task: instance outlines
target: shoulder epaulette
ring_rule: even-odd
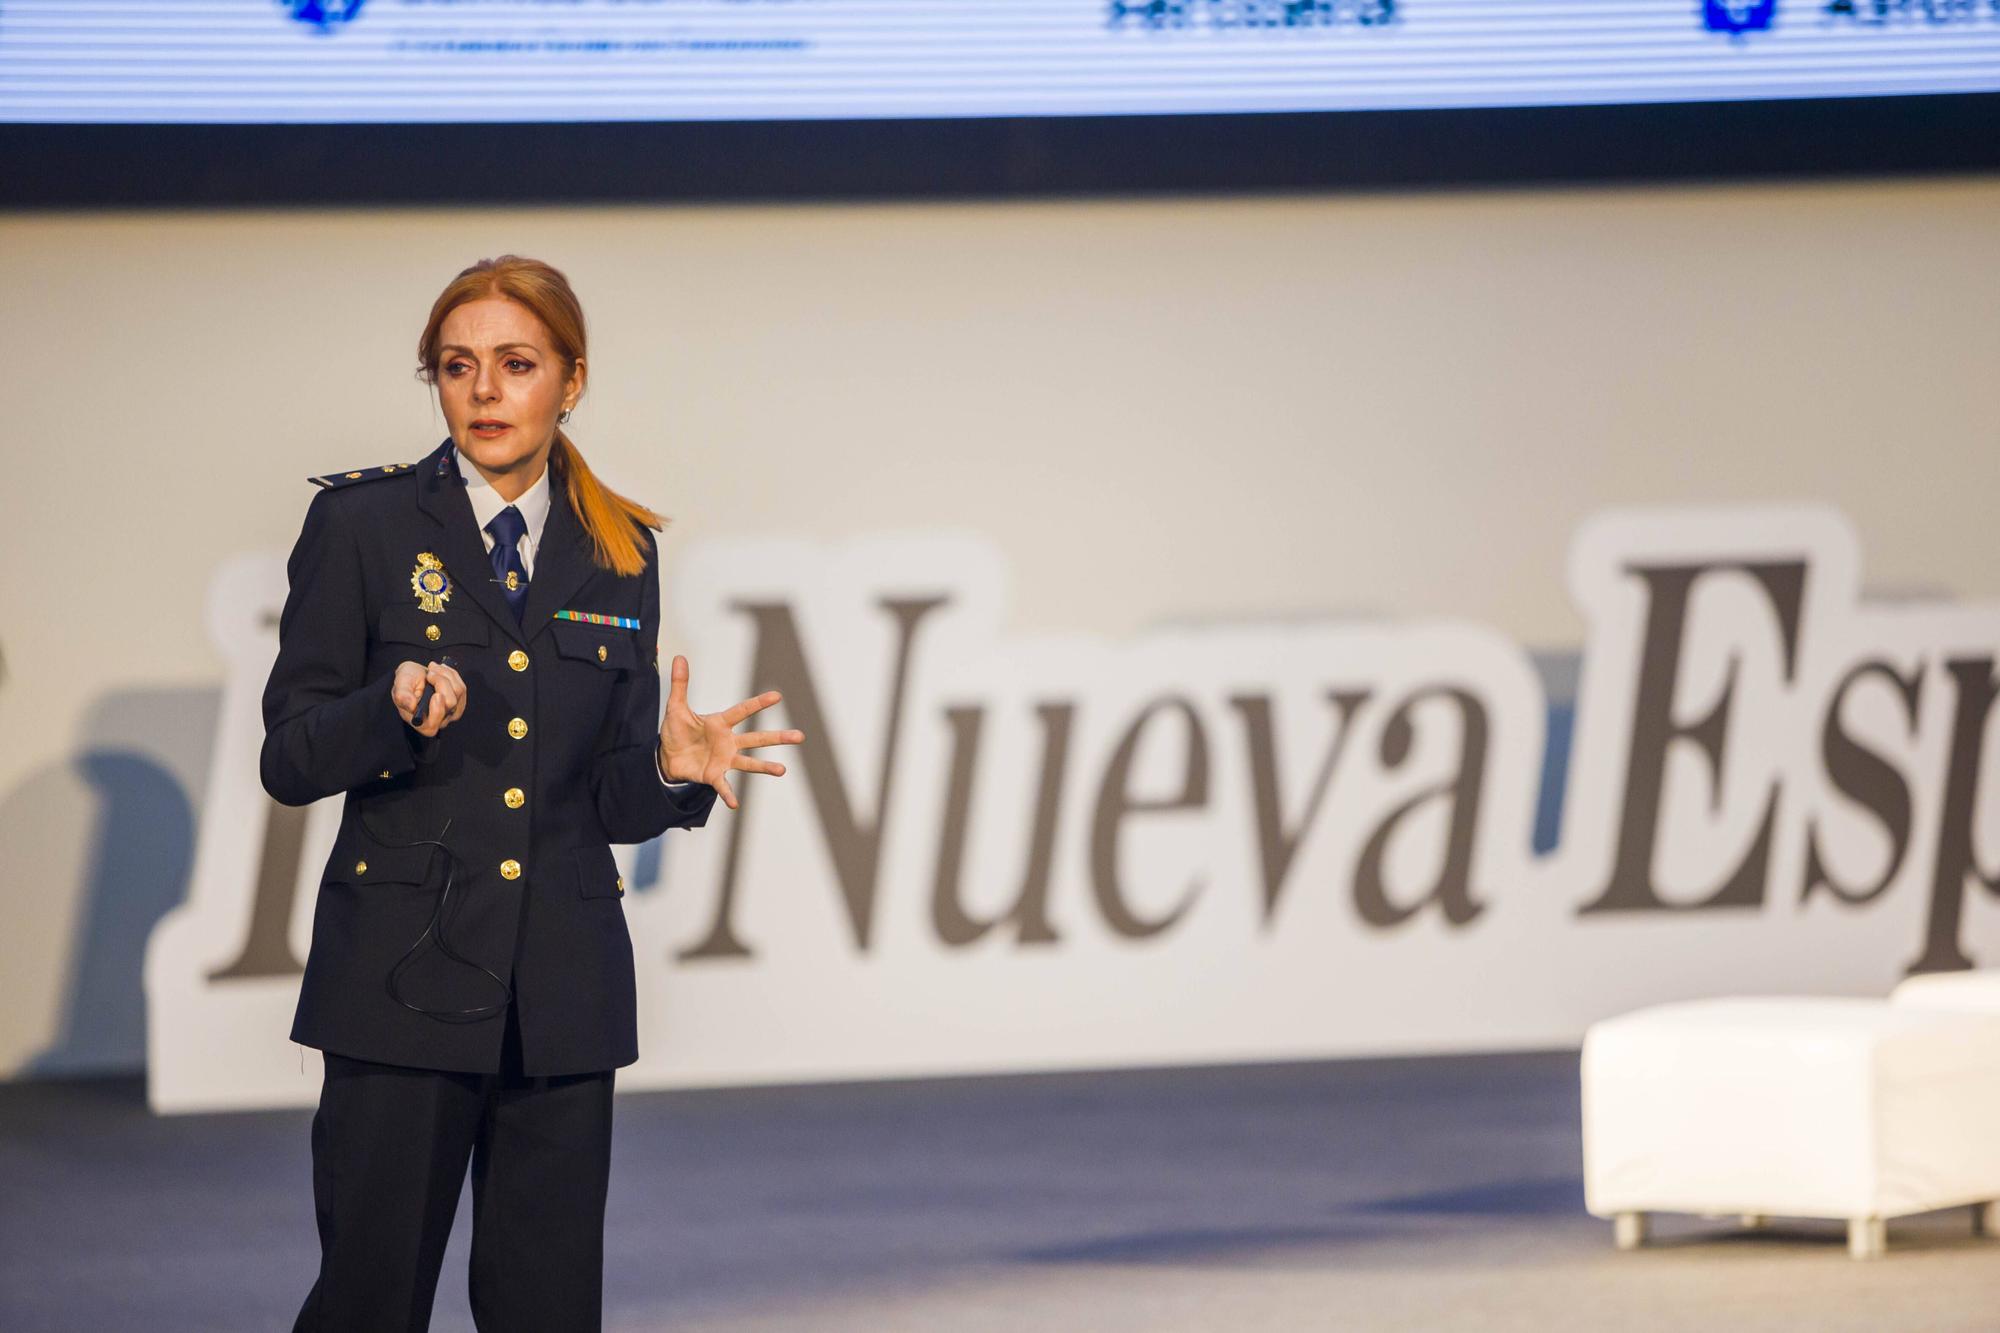
[[[395,463],[362,469],[310,477],[309,482],[324,489],[337,489],[380,478],[413,471],[415,464]]]

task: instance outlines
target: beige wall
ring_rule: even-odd
[[[411,375],[413,341],[432,293],[464,261],[511,248],[567,269],[593,317],[593,382],[574,432],[603,474],[676,518],[665,549],[723,533],[837,534],[945,526],[987,533],[1010,553],[1017,629],[1127,632],[1160,619],[1367,609],[1472,616],[1532,645],[1573,644],[1580,624],[1563,588],[1563,549],[1579,519],[1609,502],[1801,498],[1838,504],[1859,526],[1871,585],[2000,592],[1987,529],[2000,482],[2000,377],[1992,367],[2000,290],[2000,178],[1944,182],[1185,201],[850,206],[30,215],[0,217],[0,357],[10,478],[0,530],[0,893],[0,1071],[136,1066],[139,945],[184,882],[189,807],[200,798],[220,668],[201,621],[208,576],[231,553],[289,546],[317,471],[413,459],[442,437],[440,420]]]

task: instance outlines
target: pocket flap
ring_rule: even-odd
[[[620,897],[625,890],[613,854],[607,844],[574,848],[573,856],[580,897]]]
[[[637,665],[637,648],[632,632],[615,628],[604,628],[582,623],[558,621],[551,627],[558,652],[563,657],[591,662],[607,670],[631,670]]]
[[[489,640],[487,620],[477,614],[427,613],[417,606],[396,605],[383,608],[378,624],[378,638],[383,641],[423,645],[440,644],[486,644]]]
[[[422,844],[411,847],[392,847],[378,842],[356,827],[343,831],[336,840],[325,874],[325,881],[365,885],[377,883],[419,884],[426,881],[433,859],[440,850],[433,844]]]

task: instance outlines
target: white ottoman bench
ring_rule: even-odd
[[[1891,992],[1891,1003],[1927,1009],[1980,1012],[2000,1014],[2000,970],[1989,969],[1921,974],[1907,978]]]
[[[1648,1212],[1737,1215],[1753,1226],[1773,1216],[1845,1219],[1854,1256],[1876,1258],[1886,1246],[1886,1219],[1940,1208],[2000,1201],[2000,1014],[1937,1010],[1867,998],[1719,998],[1657,1006],[1595,1024],[1587,1032],[1581,1057],[1585,1204],[1592,1214],[1613,1219],[1620,1249],[1643,1243]],[[1994,1210],[1975,1208],[1976,1227],[1995,1221]]]

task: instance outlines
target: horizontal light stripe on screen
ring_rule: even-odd
[[[0,0],[0,122],[335,122],[789,119],[1297,111],[1591,104],[2000,91],[2000,0],[1933,0],[1954,22],[1909,18],[1879,25],[1830,16],[1826,1],[1779,0],[1771,28],[1733,36],[1705,29],[1699,0],[1394,0],[1392,23],[1297,27],[1215,26],[1210,15],[1283,12],[1276,0],[1189,3],[1190,26],[1153,29],[1134,17],[1114,25],[1107,0],[937,0],[364,0],[349,21],[301,22],[279,0],[161,4],[154,0]],[[1384,12],[1383,0],[1347,0],[1325,7],[1345,16]]]

